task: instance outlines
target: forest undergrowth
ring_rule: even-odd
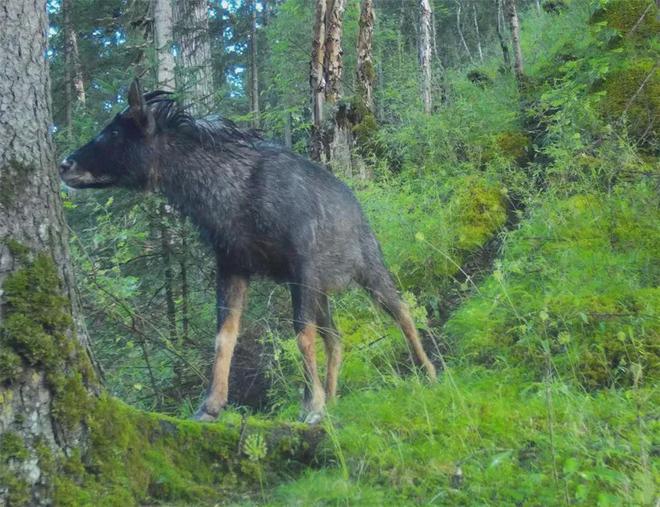
[[[255,484],[245,495],[219,499],[206,487],[195,502],[258,505],[658,505],[660,329],[660,231],[657,124],[659,94],[657,9],[643,0],[605,2],[572,1],[561,12],[525,15],[521,32],[527,71],[522,82],[503,70],[495,52],[479,66],[446,69],[441,85],[447,98],[433,115],[422,114],[416,104],[392,101],[390,114],[398,121],[382,125],[369,136],[373,181],[350,180],[383,247],[384,258],[412,310],[441,376],[432,386],[414,366],[400,331],[357,290],[334,298],[335,317],[346,347],[338,398],[322,424],[325,434],[311,466],[286,476],[258,474],[270,450],[258,436],[247,454]],[[290,423],[298,417],[302,367],[291,331],[285,290],[261,283],[245,318],[245,334],[259,339],[269,388],[252,417]],[[110,200],[78,224],[72,247],[82,276],[82,296],[96,308],[114,308],[125,322],[131,311],[127,302],[141,283],[117,268],[136,256],[130,245],[148,236],[138,225],[128,233],[109,218]],[[116,327],[100,334],[99,355],[112,393],[143,409],[162,408],[177,416],[189,416],[198,400],[156,406],[157,401],[178,396],[162,387],[179,380],[201,388],[205,363],[184,350],[173,355],[170,335],[159,336],[164,352],[152,354],[149,370],[157,397],[146,397],[145,367],[121,368],[145,353],[139,340],[117,353]],[[212,303],[208,298],[212,276],[201,267],[195,277],[209,284],[191,295],[191,323],[207,322],[210,351]],[[188,505],[168,483],[176,474],[159,478],[164,497],[155,490],[145,500]],[[99,273],[84,244],[113,250],[111,266]],[[247,409],[234,406],[216,424],[240,420]],[[408,83],[403,77],[388,92],[403,97]],[[72,215],[91,206],[74,198],[68,203]],[[130,315],[136,332],[151,333],[137,317]],[[483,78],[478,83],[468,77],[475,71]]]

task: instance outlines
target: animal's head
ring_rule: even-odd
[[[150,175],[156,161],[156,121],[138,82],[134,80],[130,86],[128,94],[128,108],[119,114],[92,140],[65,158],[60,166],[60,176],[68,186],[76,188],[100,188],[112,186],[119,186],[138,189],[144,189],[149,185]]]

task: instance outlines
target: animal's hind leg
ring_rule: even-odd
[[[342,358],[342,346],[339,334],[333,321],[328,298],[325,294],[321,294],[318,299],[317,321],[319,328],[319,332],[324,342],[327,360],[327,369],[325,387],[326,396],[328,400],[333,399],[336,395],[339,370]]]
[[[291,289],[294,319],[294,329],[297,335],[298,346],[303,358],[305,377],[305,391],[303,403],[305,422],[312,424],[316,424],[323,418],[325,409],[325,393],[318,374],[315,349],[315,340],[317,330],[315,308],[315,293],[311,288],[303,284],[292,284]]]
[[[205,421],[215,420],[221,410],[227,404],[230,365],[239,332],[240,319],[247,289],[247,279],[239,276],[231,276],[225,279],[218,275],[218,317],[219,331],[216,337],[215,348],[216,353],[212,373],[212,383],[205,401],[195,414],[195,419]]]
[[[436,377],[436,371],[434,366],[431,362],[422,346],[418,333],[406,304],[401,300],[387,271],[381,262],[379,266],[373,266],[361,282],[362,285],[379,304],[382,308],[394,318],[401,328],[416,357],[424,367],[430,379],[435,381]]]

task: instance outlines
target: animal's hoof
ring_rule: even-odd
[[[213,415],[209,413],[205,410],[204,406],[203,406],[194,414],[193,419],[195,420],[203,422],[212,422],[216,420],[218,415],[218,414]]]
[[[304,422],[309,425],[315,425],[321,422],[324,417],[324,412],[322,411],[312,411],[308,413],[304,419]]]

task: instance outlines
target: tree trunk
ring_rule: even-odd
[[[477,48],[479,56],[481,63],[484,59],[483,52],[481,43],[479,26],[477,16],[477,12],[476,5],[473,5],[473,18],[475,29],[476,38],[477,44]]]
[[[260,117],[259,94],[258,78],[257,57],[258,52],[257,43],[257,18],[256,1],[252,0],[250,8],[251,10],[251,23],[250,46],[251,74],[250,73],[251,83],[251,107],[253,119],[253,128],[260,128]]]
[[[420,0],[420,35],[419,56],[422,78],[422,95],[424,107],[424,111],[429,115],[432,111],[432,76],[431,63],[432,59],[431,40],[431,24],[432,12],[429,0]]]
[[[456,0],[457,8],[456,20],[457,24],[457,30],[462,44],[471,62],[473,61],[473,57],[464,37],[463,31],[462,30],[460,14],[461,14],[462,7],[461,0]]]
[[[88,342],[82,326],[75,330],[79,318],[67,245],[67,230],[63,219],[58,180],[49,131],[51,120],[48,65],[46,59],[48,24],[46,8],[39,2],[6,0],[0,12],[0,180],[0,408],[0,505],[12,504],[46,505],[51,502],[52,484],[58,470],[46,474],[47,456],[61,456],[72,448],[87,445],[86,430],[74,419],[75,411],[85,411],[84,401],[67,399],[71,392],[87,393],[94,376],[87,353]],[[8,441],[13,451],[7,451]]]
[[[177,76],[181,82],[177,84],[184,97],[184,102],[193,115],[200,116],[208,114],[213,108],[213,85],[212,76],[210,42],[208,30],[208,6],[206,0],[183,0],[177,2],[176,19],[176,31],[180,52],[180,64]]]
[[[343,56],[342,41],[343,18],[346,0],[328,0],[329,4],[326,13],[326,29],[325,58],[324,65],[326,76],[325,98],[327,103],[335,104],[341,96],[341,83],[343,68],[342,54]]]
[[[324,117],[324,110],[325,88],[326,86],[324,68],[325,46],[325,21],[327,6],[326,0],[316,0],[315,20],[312,47],[310,70],[310,85],[312,100],[312,125],[310,155],[313,160],[321,161],[323,147],[322,136],[322,132]]]
[[[153,36],[157,59],[157,86],[161,89],[168,91],[173,91],[175,87],[175,63],[172,51],[173,35],[173,13],[171,0],[153,0],[154,25],[153,32]]]
[[[288,111],[285,113],[284,124],[284,143],[287,148],[291,149],[293,145],[292,140],[292,136],[291,115]]]
[[[511,32],[514,55],[514,71],[519,82],[524,76],[523,58],[520,43],[520,26],[516,6],[516,0],[505,0],[507,8],[507,14],[509,21]]]
[[[373,0],[362,0],[357,47],[357,75],[358,91],[361,101],[371,113],[374,113],[373,86],[376,77],[373,60],[373,43],[374,13]]]
[[[70,138],[72,133],[73,117],[73,109],[76,101],[84,105],[86,100],[82,70],[78,48],[77,37],[71,18],[71,5],[70,0],[63,0],[61,6],[63,17],[64,45],[65,69],[64,67],[65,105],[65,121],[68,133]]]
[[[502,4],[502,0],[496,0],[497,8],[497,18],[496,29],[502,52],[504,62],[504,66],[507,72],[510,71],[511,65],[508,45],[504,36],[503,31],[503,19]]]

